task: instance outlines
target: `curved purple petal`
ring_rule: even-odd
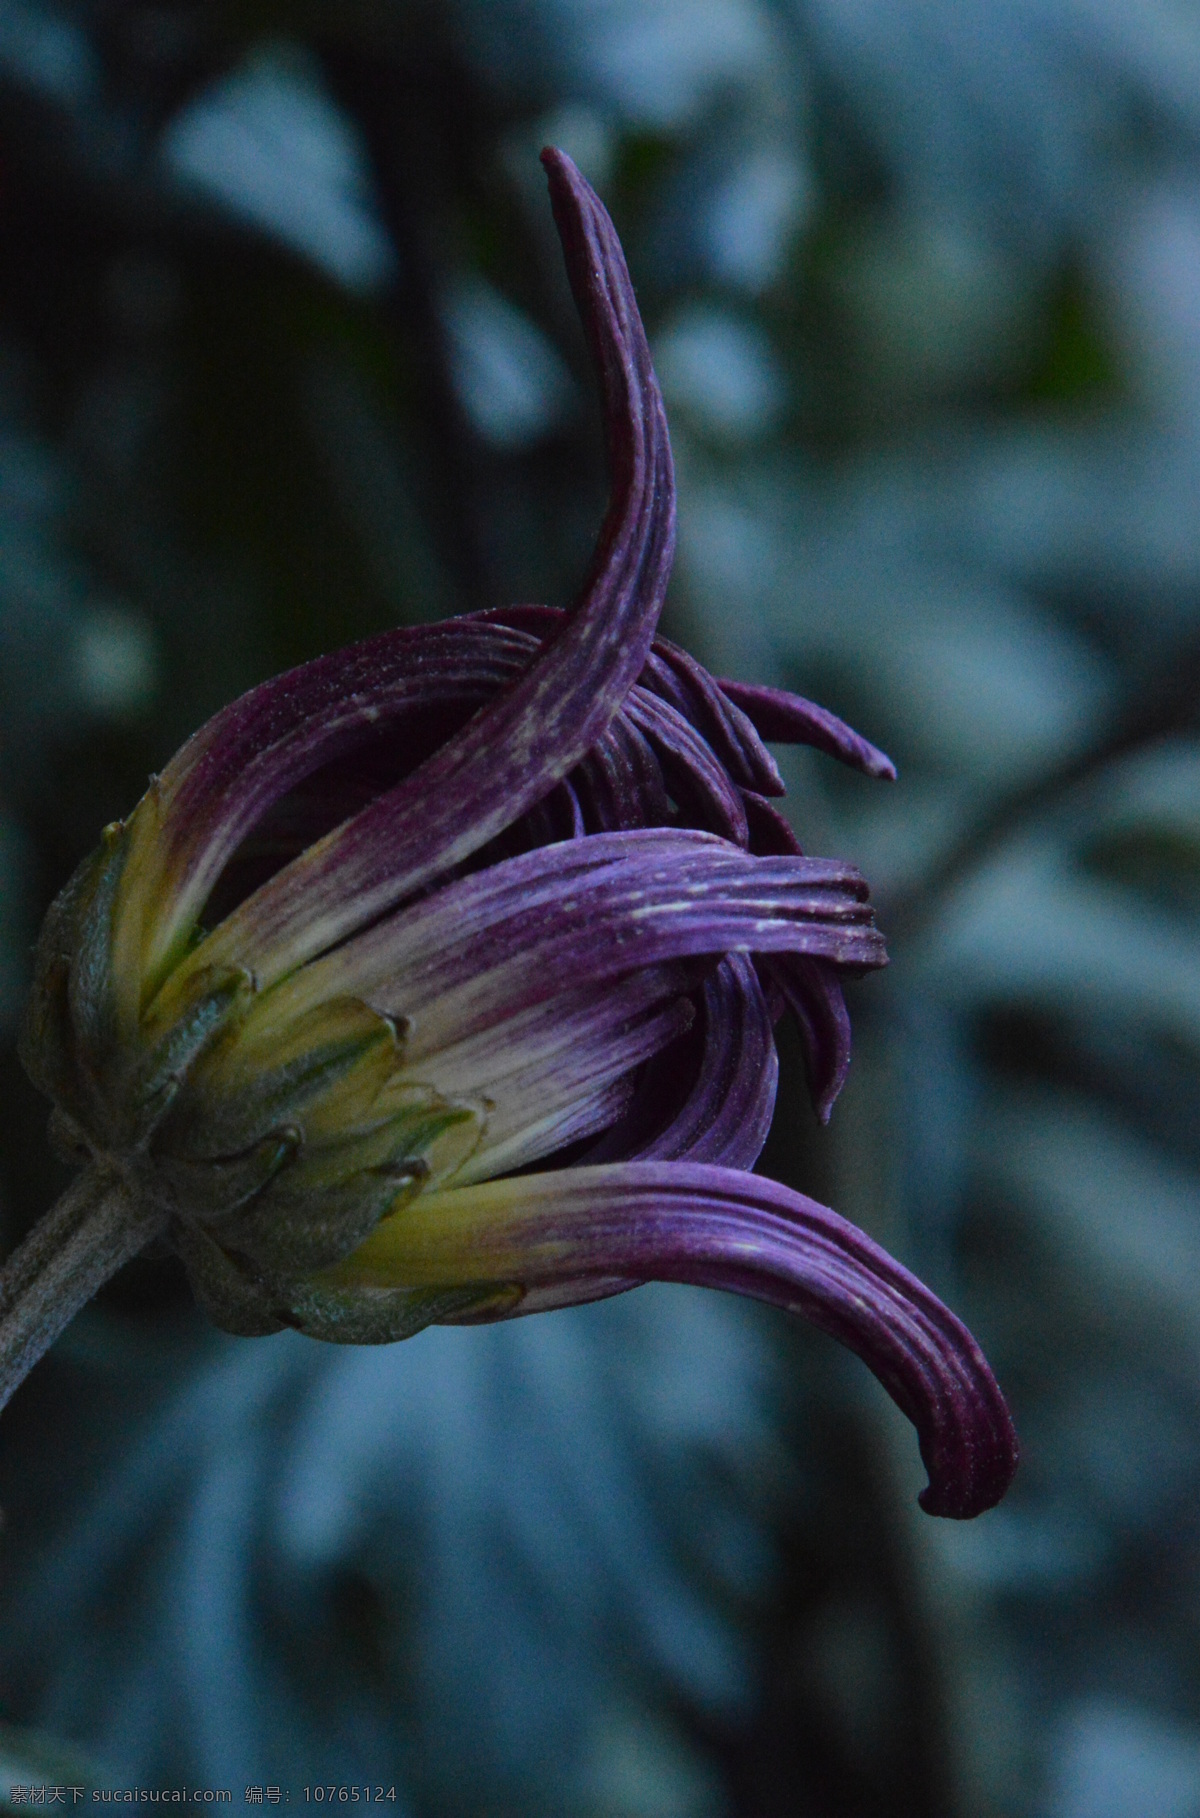
[[[644,685],[675,706],[703,735],[737,784],[763,795],[785,794],[784,782],[752,719],[742,712],[725,694],[722,687],[690,653],[667,639],[655,639],[642,679]]]
[[[791,954],[759,962],[764,984],[779,1009],[788,1008],[794,1017],[803,1043],[809,1092],[820,1122],[828,1124],[833,1105],[845,1082],[851,1058],[851,1026],[836,968],[819,958]],[[790,825],[773,804],[744,791],[750,835],[752,853],[801,856],[801,848]]]
[[[586,830],[582,809],[577,792],[569,778],[556,786],[552,798],[560,803],[566,818],[566,833],[560,837],[575,839],[584,837]]]
[[[851,1026],[837,970],[819,957],[798,955],[783,955],[761,962],[780,992],[799,1029],[804,1050],[809,1091],[820,1122],[828,1124],[834,1102],[844,1085],[851,1058]]]
[[[778,1061],[768,1007],[752,961],[738,953],[726,956],[704,984],[702,1045],[696,1078],[682,1106],[656,1133],[644,1135],[624,1149],[607,1151],[613,1159],[688,1160],[747,1170],[754,1166],[767,1139],[774,1110],[778,1078]],[[672,1057],[670,1050],[648,1068],[650,1073]],[[654,1084],[649,1079],[639,1089],[639,1096]]]
[[[786,792],[777,767],[752,720],[726,696],[723,688],[687,650],[660,636],[654,639],[639,679],[639,695],[656,697],[679,713],[703,739],[735,785],[766,795],[780,795]],[[562,609],[544,605],[526,604],[489,610],[474,616],[479,620],[530,633],[540,639],[551,638],[562,625]]]
[[[1017,1464],[1017,1443],[1008,1409],[985,1359],[967,1328],[920,1282],[855,1226],[807,1197],[757,1175],[691,1162],[632,1162],[531,1175],[425,1195],[379,1226],[368,1240],[321,1279],[356,1288],[432,1287],[484,1282],[570,1286],[574,1298],[587,1299],[590,1281],[636,1278],[669,1280],[734,1291],[801,1314],[859,1355],[916,1428],[929,1481],[919,1500],[928,1513],[966,1519],[992,1507],[1006,1491]]]
[[[414,1019],[409,1040],[414,1049],[455,1037],[561,990],[674,959],[731,952],[812,953],[844,965],[873,966],[886,959],[861,878],[854,868],[835,861],[795,858],[756,858],[710,834],[668,829],[598,835],[538,849],[456,881],[310,965],[284,989],[296,1010],[347,993],[364,996],[380,1009]]]
[[[543,603],[520,603],[505,607],[485,609],[468,616],[472,622],[499,626],[504,629],[516,630],[537,638],[540,643],[550,641],[560,633],[569,615],[567,609]]]
[[[582,601],[530,671],[418,770],[271,880],[223,923],[188,963],[210,965],[234,950],[266,983],[290,971],[483,846],[546,794],[600,738],[644,665],[665,592],[674,550],[674,483],[666,420],[627,269],[614,228],[598,198],[563,153],[548,151],[543,156],[568,270],[600,379],[612,474],[612,497]]]
[[[690,1029],[695,1013],[677,968],[648,968],[599,988],[568,992],[421,1061],[421,1080],[447,1096],[485,1098],[489,1105],[482,1141],[457,1179],[481,1179],[512,1172],[614,1124],[626,1114],[635,1085],[635,1070]]]
[[[217,714],[186,742],[153,784],[159,813],[140,881],[155,923],[146,961],[151,977],[170,950],[190,933],[220,873],[239,845],[282,798],[318,771],[416,714],[446,713],[449,731],[520,676],[537,656],[540,643],[523,631],[462,619],[391,631],[306,663],[251,690]]]
[[[575,785],[579,774],[577,770],[571,779],[558,783],[511,831],[511,836],[519,838],[520,843],[515,850],[542,846],[584,837],[588,830],[579,793]]]
[[[170,803],[162,835],[176,860],[187,851],[193,862],[216,841],[227,853],[270,804],[317,767],[338,757],[372,731],[417,708],[444,702],[481,704],[524,672],[540,648],[528,632],[463,618],[389,631],[297,667],[254,688],[209,720],[180,750],[158,780]]]
[[[587,828],[596,832],[631,830],[651,825],[668,823],[671,817],[670,803],[655,754],[638,728],[629,723],[623,710],[571,774]]]
[[[721,692],[749,718],[763,739],[774,742],[806,744],[838,759],[873,777],[895,781],[896,767],[886,755],[831,712],[795,694],[777,688],[723,679],[718,682]]]
[[[780,810],[771,802],[748,790],[742,790],[743,802],[747,817],[749,837],[749,850],[756,855],[784,855],[803,856],[803,850],[790,824]]]
[[[708,743],[681,712],[638,685],[628,695],[621,717],[644,735],[656,753],[664,775],[689,824],[697,824],[745,847],[748,837],[746,815],[740,791],[733,785],[724,766],[718,761]]]

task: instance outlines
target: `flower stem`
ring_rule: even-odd
[[[138,1253],[166,1222],[161,1209],[140,1207],[126,1184],[110,1169],[96,1163],[84,1170],[0,1268],[0,1409],[74,1316],[121,1265]]]

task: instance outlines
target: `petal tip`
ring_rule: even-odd
[[[575,163],[566,152],[556,146],[548,144],[540,152],[539,159],[545,171],[553,194],[556,189],[572,190],[577,193],[592,194],[591,188]]]
[[[973,1519],[996,1506],[1008,1491],[1019,1463],[1019,1443],[1006,1403],[995,1384],[990,1426],[980,1434],[979,1429],[958,1457],[926,1457],[930,1480],[917,1501],[926,1514],[957,1520]]]

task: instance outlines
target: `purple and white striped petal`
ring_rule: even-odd
[[[262,1011],[273,1018],[301,1014],[318,1004],[350,993],[408,1021],[411,1052],[427,1052],[565,989],[620,976],[644,965],[728,952],[807,953],[852,966],[880,966],[886,958],[858,871],[837,861],[754,857],[712,835],[681,830],[646,830],[595,836],[530,852],[459,880],[310,965],[274,992]]]
[[[846,1078],[851,1058],[851,1027],[837,970],[821,958],[801,955],[782,955],[759,962],[763,980],[780,1010],[789,1009],[795,1020],[803,1043],[809,1091],[820,1122],[827,1123]],[[801,856],[801,847],[786,819],[773,804],[745,791],[751,850],[758,854]]]
[[[671,806],[654,752],[639,729],[629,722],[623,709],[571,776],[588,832],[610,832],[667,824],[671,818]]]
[[[478,1067],[489,1108],[483,1141],[454,1179],[455,1187],[513,1172],[607,1128],[622,1116],[634,1091],[633,1071],[689,1029],[694,1017],[692,1005],[684,995],[661,997],[643,1010],[621,1015],[604,999],[618,996],[619,988],[590,993],[578,1009],[555,999],[562,1031],[553,1053],[536,1052],[523,1059],[520,1041],[506,1024],[491,1047],[502,1063],[489,1075]],[[438,1086],[448,1067],[440,1053],[420,1074]],[[511,1039],[513,1052],[503,1053],[503,1041]]]
[[[729,954],[718,965],[703,985],[701,1029],[690,1033],[685,1045],[699,1053],[680,1054],[684,1042],[676,1043],[649,1063],[639,1081],[636,1098],[625,1121],[606,1133],[587,1157],[588,1163],[622,1160],[690,1160],[749,1170],[754,1166],[767,1139],[774,1109],[778,1079],[778,1064],[769,1009],[753,963],[742,954]],[[695,1072],[681,1105],[677,1085],[679,1070],[689,1062]]]
[[[688,651],[661,637],[654,642],[643,676],[644,685],[675,706],[703,735],[736,784],[766,796],[785,794],[784,782],[754,723],[728,699],[720,685]]]
[[[780,795],[786,792],[774,760],[752,721],[726,696],[721,685],[685,650],[663,637],[655,637],[639,679],[638,698],[652,697],[674,709],[698,734],[735,785],[765,795]],[[527,604],[492,610],[476,615],[477,619],[530,633],[543,641],[556,635],[564,616],[560,608]]]
[[[543,153],[568,272],[599,374],[613,480],[612,498],[582,601],[530,671],[409,777],[280,873],[231,914],[186,963],[212,966],[232,951],[266,983],[286,974],[484,846],[545,795],[601,737],[644,665],[666,589],[674,548],[674,481],[665,416],[627,269],[613,226],[600,201],[562,152]]]
[[[347,757],[388,728],[400,733],[415,715],[427,722],[444,715],[442,738],[450,736],[477,710],[527,670],[540,647],[527,633],[461,619],[392,631],[312,661],[253,689],[216,715],[182,747],[152,787],[153,816],[132,822],[135,844],[125,870],[139,900],[125,886],[124,939],[138,948],[134,971],[150,994],[182,944],[186,943],[216,881],[239,845],[282,798],[324,767]],[[435,724],[426,733],[439,743]]]
[[[721,679],[718,686],[727,699],[747,716],[763,739],[774,742],[809,745],[877,779],[896,780],[895,766],[886,755],[833,713],[802,697],[778,688]],[[760,788],[759,794],[774,793]]]
[[[835,968],[819,957],[787,953],[761,962],[794,1018],[802,1040],[809,1091],[820,1122],[828,1124],[834,1103],[844,1084],[851,1060],[851,1026],[840,981]]]
[[[827,1208],[779,1184],[729,1168],[686,1162],[634,1162],[537,1174],[423,1196],[383,1222],[366,1242],[319,1280],[363,1291],[501,1283],[568,1288],[576,1300],[591,1298],[597,1281],[665,1279],[738,1292],[800,1314],[858,1353],[916,1428],[929,1481],[919,1500],[929,1513],[965,1518],[980,1514],[1001,1498],[1017,1465],[1016,1439],[1004,1399],[971,1333],[927,1288],[857,1228]]]
[[[466,1170],[455,1180],[474,1180],[523,1167],[615,1122],[624,1112],[633,1087],[632,1072],[691,1028],[695,1015],[689,994],[695,984],[687,967],[647,967],[599,987],[566,990],[431,1053],[416,1057],[397,1074],[396,1087],[402,1092],[418,1083],[449,1099],[487,1103],[485,1133]],[[599,1122],[589,1110],[581,1122],[577,1110],[621,1082],[623,1087]]]
[[[746,816],[741,794],[707,743],[680,711],[639,686],[629,692],[621,717],[645,736],[658,759],[666,782],[678,802],[686,823],[710,830],[740,846],[748,844]]]

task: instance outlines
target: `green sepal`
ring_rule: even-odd
[[[72,1036],[79,1065],[103,1105],[105,1098],[105,1075],[120,1042],[112,952],[114,916],[117,894],[127,855],[124,825],[116,822],[104,831],[98,854],[94,888],[75,925],[76,943],[67,984]]]
[[[287,1322],[278,1318],[272,1308],[276,1297],[264,1283],[241,1267],[200,1227],[180,1218],[171,1223],[170,1240],[183,1262],[197,1302],[215,1325],[236,1336],[257,1337],[281,1331]]]
[[[299,1275],[331,1266],[357,1248],[383,1218],[395,1214],[421,1191],[431,1173],[426,1156],[441,1137],[457,1127],[478,1125],[479,1115],[474,1109],[439,1101],[395,1117],[389,1124],[340,1142],[305,1146],[279,1175],[221,1231],[233,1246],[268,1269]]]
[[[115,912],[128,854],[128,829],[115,822],[50,907],[35,952],[34,978],[20,1039],[20,1055],[30,1077],[105,1148],[128,1150],[142,1147],[168,1108],[182,1078],[214,1036],[244,1008],[255,992],[252,976],[242,968],[209,969],[190,979],[168,1023],[151,1019],[137,1027],[121,1027],[113,965]]]
[[[258,998],[251,1013],[207,1042],[162,1120],[155,1137],[156,1152],[194,1159],[243,1153],[280,1126],[295,1124],[307,1130],[309,1120],[338,1123],[339,1108],[352,1129],[399,1066],[399,1045],[394,1023],[356,999],[342,999],[326,1004],[278,1030],[270,1025],[270,1004]]]
[[[373,1231],[381,1219],[421,1191],[425,1169],[418,1162],[366,1168],[319,1192],[306,1191],[289,1178],[261,1194],[224,1228],[240,1252],[269,1268],[287,1273],[301,1273],[330,1266],[350,1253]]]
[[[506,1283],[475,1284],[458,1288],[432,1289],[339,1288],[308,1281],[294,1285],[282,1318],[308,1336],[326,1342],[348,1344],[386,1344],[409,1338],[433,1323],[451,1323],[467,1317],[504,1317],[517,1307],[525,1291],[520,1285]]]
[[[215,1221],[233,1215],[264,1191],[291,1163],[303,1144],[302,1134],[294,1125],[272,1132],[240,1155],[195,1161],[168,1156],[154,1157],[151,1175],[153,1190],[162,1194],[174,1212],[193,1219]]]
[[[115,1135],[120,1146],[143,1147],[168,1112],[190,1068],[211,1041],[232,1022],[240,1018],[255,992],[254,977],[243,968],[210,968],[190,978],[187,996],[177,1007],[175,1017],[159,1035],[143,1026],[137,1055],[116,1096],[124,1114],[123,1125]]]
[[[97,1107],[96,1084],[115,1039],[115,1012],[110,961],[112,912],[125,854],[119,826],[82,862],[48,910],[35,950],[32,985],[19,1036],[18,1054],[30,1080],[86,1127],[93,1123]]]

